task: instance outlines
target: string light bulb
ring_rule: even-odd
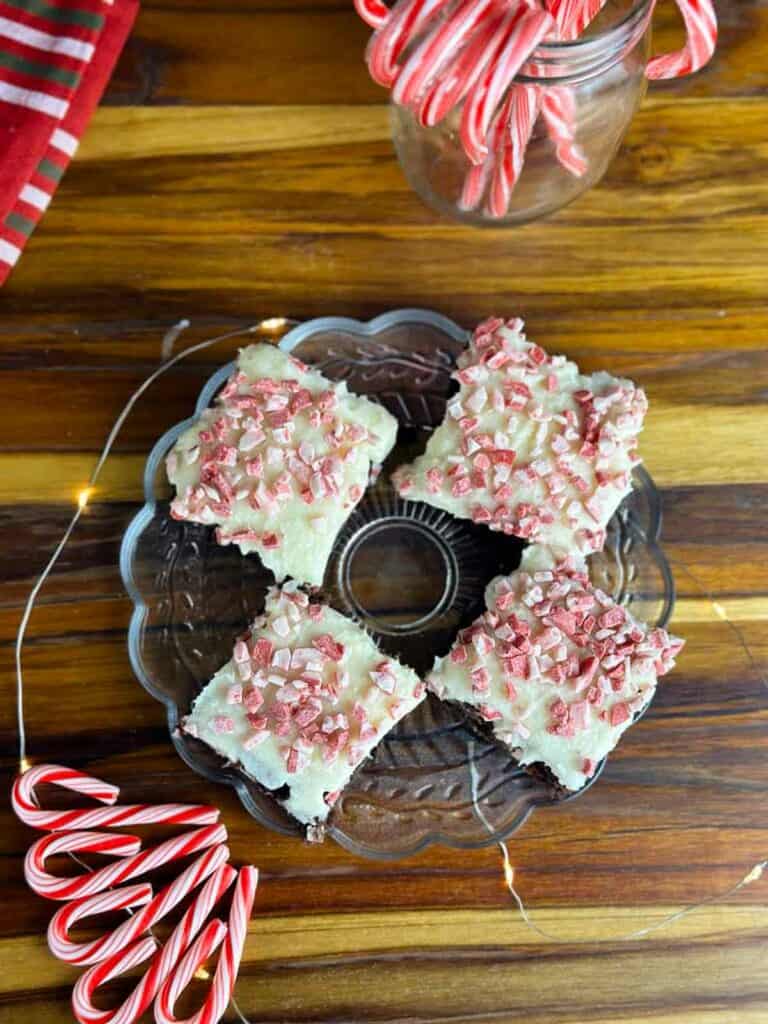
[[[80,510],[84,509],[88,503],[93,491],[93,487],[87,487],[78,492],[77,499],[77,503]]]
[[[263,320],[259,325],[260,329],[270,333],[279,331],[285,328],[288,322],[286,318],[282,317],[275,317]]]
[[[210,980],[211,975],[205,967],[201,965],[194,974],[194,978],[201,981],[206,981]]]

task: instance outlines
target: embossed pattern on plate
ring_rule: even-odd
[[[321,597],[360,622],[386,650],[422,672],[449,647],[455,632],[481,611],[484,586],[500,571],[511,571],[519,561],[522,544],[417,503],[400,500],[388,483],[388,470],[423,448],[426,434],[441,421],[451,386],[450,373],[468,335],[460,327],[435,313],[401,309],[366,324],[336,317],[312,321],[295,328],[281,342],[282,347],[387,407],[402,424],[397,445],[377,483],[372,486],[336,540]],[[183,760],[203,776],[234,787],[247,811],[263,825],[283,833],[301,835],[303,830],[252,779],[199,742],[182,734],[177,726],[196,695],[230,654],[234,638],[263,607],[264,595],[273,578],[255,556],[243,557],[234,547],[217,547],[211,528],[171,520],[163,459],[189,421],[170,429],[154,446],[145,471],[145,503],[126,533],[121,550],[121,573],[135,606],[129,633],[129,654],[138,679],[151,694],[165,704],[172,740]],[[526,771],[457,709],[429,698],[392,732],[358,771],[331,815],[327,834],[355,853],[382,859],[403,857],[436,842],[455,847],[479,847],[512,835],[535,807],[577,797],[555,787],[547,777]],[[674,595],[671,573],[658,544],[661,522],[660,497],[646,471],[636,470],[633,491],[610,524],[605,552],[591,558],[592,578],[644,620],[664,625],[670,616]],[[232,370],[231,363],[215,373],[200,393],[196,414],[209,404]]]

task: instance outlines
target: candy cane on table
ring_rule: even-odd
[[[232,996],[247,934],[247,927],[252,911],[258,879],[258,871],[252,867],[244,867],[238,874],[226,931],[226,935],[210,990],[203,1006],[196,1014],[186,1020],[183,1024],[214,1024],[219,1021],[226,1011]],[[175,1003],[192,976],[210,951],[203,952],[202,935],[196,946],[200,947],[189,951],[182,962],[162,987],[155,1003],[155,1024],[178,1024],[174,1014]]]
[[[390,88],[397,78],[400,68],[397,61],[407,46],[425,25],[454,0],[402,0],[391,12],[385,24],[372,36],[367,49],[366,59],[371,76],[378,84]]]
[[[181,1024],[174,1015],[174,1006],[180,995],[207,958],[216,950],[228,934],[227,928],[221,920],[215,918],[205,928],[184,956],[174,972],[162,988],[155,1003],[154,1010],[156,1024]],[[216,1008],[209,1001],[212,990],[200,1010],[185,1020],[182,1024],[217,1024],[226,1009],[226,1005],[218,1016],[213,1016]]]
[[[92,1019],[88,1015],[93,1008],[89,997],[91,993],[87,990],[92,986],[92,992],[98,986],[121,975],[149,958],[157,950],[157,944],[151,936],[144,939],[82,975],[77,981],[72,994],[72,1007],[75,1017],[83,1024],[87,1024]],[[98,1011],[106,1024],[112,1015],[105,1011]],[[94,982],[98,973],[98,983]]]
[[[104,1011],[93,1006],[93,996],[99,987],[124,970],[123,961],[130,949],[117,951],[107,960],[91,968],[80,978],[73,993],[73,1008],[80,1024],[133,1024],[148,1008],[163,983],[177,965],[180,959],[202,927],[212,909],[230,887],[238,872],[225,863],[214,872],[199,892],[169,938],[150,965],[130,995],[116,1011]]]
[[[507,40],[496,61],[479,80],[469,94],[464,106],[461,128],[461,136],[465,152],[472,163],[480,163],[488,155],[489,149],[487,135],[492,116],[504,93],[525,61],[554,24],[552,17],[548,12],[523,6],[517,9],[517,16],[511,27]]]
[[[138,837],[129,835],[89,832],[76,832],[72,833],[55,833],[44,837],[33,844],[26,854],[24,866],[25,879],[32,890],[40,895],[47,895],[47,890],[70,885],[76,882],[80,876],[73,879],[58,879],[45,872],[45,859],[58,853],[83,852],[94,852],[115,857],[126,858],[122,863],[126,863],[141,850],[141,842]],[[50,897],[68,899],[68,895]]]
[[[172,838],[154,848],[140,852],[140,842],[137,837],[84,832],[50,834],[38,840],[30,848],[25,859],[25,877],[30,888],[39,895],[56,900],[69,900],[101,892],[168,862],[222,843],[226,840],[227,834],[223,825],[210,825]],[[113,854],[126,859],[71,878],[56,877],[45,871],[45,860],[55,852],[88,851]]]
[[[711,59],[716,45],[718,30],[716,15],[710,0],[676,0],[679,9],[684,21],[687,34],[686,44],[680,51],[650,59],[646,69],[646,77],[651,80],[659,80],[680,77],[699,70]]]
[[[355,10],[364,22],[374,29],[379,29],[385,24],[389,16],[390,10],[382,0],[354,0]]]
[[[453,58],[475,31],[489,12],[496,4],[496,0],[462,0],[452,12],[451,16],[434,27],[413,51],[399,73],[392,92],[393,101],[402,105],[409,106],[420,98],[426,85],[438,76],[447,62]]]
[[[118,889],[72,901],[58,910],[51,920],[48,930],[48,942],[51,952],[58,958],[66,962],[82,965],[97,963],[132,944],[135,940],[161,920],[175,906],[228,859],[229,851],[226,846],[216,846],[205,852],[176,879],[153,898],[151,886],[143,885]],[[78,943],[69,939],[69,931],[76,922],[84,918],[108,911],[122,909],[126,906],[125,896],[133,889],[135,897],[129,905],[144,907],[108,934],[88,942]],[[143,898],[148,888],[149,898]]]
[[[81,944],[75,944],[68,939],[67,931],[76,921],[101,914],[145,906],[153,899],[153,888],[148,882],[135,885],[126,886],[67,903],[57,911],[49,924],[47,936],[50,950],[56,957],[67,962],[95,962],[79,958],[81,951],[89,951],[105,941],[103,939]]]
[[[119,789],[87,774],[57,765],[40,765],[29,769],[14,780],[12,791],[12,805],[17,816],[26,824],[38,829],[50,831],[127,827],[147,824],[204,825],[216,823],[220,815],[216,807],[177,804],[113,806],[119,795]],[[91,797],[110,806],[102,808],[66,810],[45,810],[40,808],[35,793],[35,787],[45,783],[56,785]]]

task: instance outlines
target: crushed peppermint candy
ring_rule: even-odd
[[[219,671],[195,702],[183,727],[269,789],[290,788],[283,805],[302,823],[324,821],[336,799],[356,768],[396,723],[426,697],[426,685],[413,671],[391,658],[384,658],[368,635],[351,621],[326,606],[311,602],[294,582],[269,591],[264,616],[257,620],[246,635],[235,640],[232,659]]]
[[[646,395],[630,381],[600,373],[584,377],[573,362],[547,353],[524,337],[522,320],[504,322],[497,319],[480,324],[456,366],[459,393],[450,400],[444,422],[430,436],[425,452],[412,464],[399,467],[393,478],[400,495],[427,503],[495,530],[547,545],[563,556],[574,550],[584,555],[603,548],[607,524],[631,488],[631,472],[638,461],[637,444],[647,407]]]
[[[459,633],[450,654],[438,660],[427,680],[428,688],[441,699],[462,702],[493,727],[496,736],[514,751],[522,764],[545,763],[564,787],[576,791],[595,773],[598,764],[615,746],[624,731],[653,698],[658,678],[670,671],[684,643],[662,629],[645,626],[603,592],[592,587],[583,561],[572,556],[554,562],[550,551],[535,546],[526,550],[520,570],[492,582],[486,593],[486,613]]]
[[[362,497],[372,471],[381,464],[395,443],[397,421],[381,406],[347,391],[346,383],[334,383],[270,345],[260,344],[241,350],[236,369],[210,408],[180,437],[166,462],[168,476],[177,491],[169,512],[173,518],[216,526],[217,543],[237,545],[245,554],[255,552],[280,581],[288,576],[313,585],[321,585],[330,550],[339,530]]]

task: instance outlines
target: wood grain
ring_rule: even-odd
[[[130,306],[132,319],[156,317],[311,315],[337,311],[339,282],[360,316],[399,304],[436,306],[469,322],[500,304],[524,310],[529,318],[556,318],[589,295],[581,310],[593,318],[624,311],[627,329],[650,306],[675,314],[739,320],[745,314],[758,330],[765,331],[765,267],[768,247],[758,211],[768,206],[768,154],[762,105],[751,99],[728,101],[704,99],[687,102],[655,101],[645,106],[602,186],[550,219],[515,231],[486,230],[480,249],[473,230],[438,219],[408,190],[387,141],[336,145],[331,128],[324,145],[303,146],[300,110],[287,118],[284,130],[297,138],[292,148],[242,152],[239,139],[253,136],[261,110],[231,111],[231,139],[218,154],[189,155],[190,119],[170,113],[167,138],[181,137],[181,156],[157,155],[138,124],[131,124],[133,157],[75,163],[40,231],[36,233],[3,299],[9,314],[36,317],[55,296],[59,317],[87,311],[90,319],[100,319],[117,305]],[[127,113],[108,110],[99,115],[92,132],[114,133]],[[382,114],[362,109],[342,113],[363,123]],[[686,238],[685,258],[669,232]],[[722,232],[728,232],[728,261],[722,259]],[[48,279],[51,259],[59,266],[55,283]],[[358,267],[366,266],[365,279],[355,278]]]
[[[234,103],[265,104],[381,103],[384,92],[369,79],[362,61],[369,32],[343,0],[310,0],[276,3],[271,0],[247,0],[234,5],[208,0],[193,3],[152,0],[144,3],[135,33],[107,95],[112,103],[192,104]],[[697,76],[653,88],[677,95],[760,95],[767,82],[761,39],[768,21],[768,9],[762,0],[725,0],[717,5],[721,28],[721,48],[710,66]],[[681,22],[673,2],[660,3],[654,18],[653,49],[661,54],[682,46]]]
[[[642,453],[665,498],[664,546],[679,586],[674,626],[689,639],[678,670],[665,681],[649,714],[629,732],[597,786],[572,803],[535,813],[509,843],[517,885],[538,924],[567,941],[542,941],[523,926],[504,887],[498,850],[450,851],[437,847],[395,864],[360,860],[330,843],[311,848],[258,827],[232,794],[185,769],[169,742],[163,709],[134,681],[124,645],[130,607],[116,567],[120,540],[138,505],[145,454],[164,429],[188,415],[203,380],[236,351],[236,341],[193,357],[147,393],[126,426],[94,499],[30,623],[25,660],[31,756],[81,766],[122,786],[125,800],[211,801],[221,806],[236,862],[256,861],[263,877],[236,995],[249,1021],[589,1024],[762,1024],[767,1020],[765,880],[638,942],[601,942],[732,887],[768,851],[768,596],[766,502],[768,498],[768,170],[765,0],[722,0],[719,54],[702,75],[652,88],[603,184],[557,216],[522,229],[479,232],[438,219],[410,193],[392,154],[382,91],[370,82],[361,60],[367,33],[345,0],[145,0],[133,37],[75,162],[0,299],[0,374],[5,404],[0,449],[0,664],[7,707],[12,704],[14,634],[25,595],[65,525],[111,422],[137,384],[158,365],[164,332],[182,316],[193,321],[175,349],[267,316],[371,315],[405,304],[436,308],[468,326],[490,312],[525,315],[531,336],[591,370],[604,367],[640,381],[652,402]],[[69,992],[76,972],[49,958],[43,936],[52,909],[23,886],[22,858],[33,834],[7,813],[0,834],[0,1024],[69,1023]],[[675,4],[667,0],[657,8],[654,49],[673,49],[681,38]],[[11,715],[0,720],[0,766],[6,786],[17,764]]]

